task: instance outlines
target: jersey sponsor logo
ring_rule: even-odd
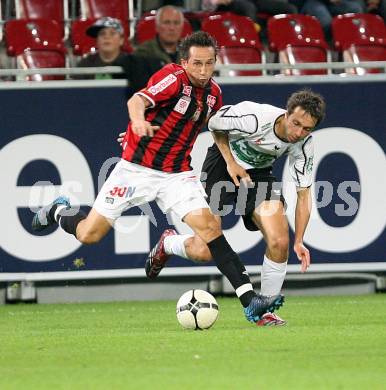
[[[190,97],[191,95],[192,90],[192,86],[186,85],[184,85],[183,90],[183,94]]]
[[[242,139],[230,142],[230,145],[232,150],[240,160],[245,162],[257,168],[265,168],[271,166],[276,159],[276,156],[273,156],[267,153],[261,152],[255,149],[249,145],[249,143]]]
[[[135,193],[136,187],[121,187],[115,186],[110,192],[109,190],[109,194],[113,197],[130,197]],[[107,197],[106,200],[107,202]]]
[[[149,92],[154,96],[166,89],[169,85],[173,84],[177,79],[174,74],[171,74],[169,75],[156,84],[148,89]]]
[[[184,96],[180,98],[174,108],[174,112],[175,111],[181,114],[185,114],[188,108],[191,101],[191,98]]]
[[[216,102],[216,97],[212,95],[208,95],[207,98],[207,103],[209,106],[209,107],[213,108],[215,106]]]

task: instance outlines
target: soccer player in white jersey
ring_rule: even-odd
[[[321,96],[309,90],[301,90],[291,95],[288,100],[286,110],[270,105],[244,101],[235,105],[224,106],[209,120],[208,127],[214,138],[216,144],[209,148],[202,170],[207,175],[205,188],[213,212],[219,214],[225,205],[234,204],[243,218],[247,230],[261,230],[267,246],[263,261],[261,277],[261,294],[265,296],[276,295],[280,293],[285,277],[289,250],[289,230],[281,188],[272,174],[272,164],[283,155],[288,155],[290,172],[297,188],[297,200],[295,216],[295,233],[293,249],[301,263],[301,272],[305,272],[310,264],[310,253],[302,241],[309,220],[311,208],[311,199],[310,188],[312,184],[313,148],[312,130],[323,120],[325,112],[325,102]],[[210,253],[204,242],[196,235],[178,235],[176,231],[170,229],[162,235],[160,240],[150,253],[146,263],[146,273],[154,278],[153,268],[157,276],[171,254],[175,254],[190,260],[211,261]],[[266,313],[256,325],[284,325],[285,321],[273,313]]]

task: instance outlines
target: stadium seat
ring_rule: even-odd
[[[84,20],[77,20],[72,23],[71,28],[71,42],[73,50],[73,54],[76,56],[82,56],[92,52],[96,52],[96,39],[89,37],[86,33],[87,28],[92,25],[95,21],[95,19],[88,19]],[[130,53],[134,50],[127,39],[128,33],[126,30],[126,38],[122,50],[125,52]]]
[[[386,28],[382,18],[377,15],[371,14],[347,14],[334,17],[332,24],[332,30],[335,49],[341,53],[344,61],[357,63],[361,61],[386,61]],[[346,69],[350,73],[360,74],[371,73],[376,73],[381,72],[381,69],[371,68],[362,68],[358,67],[354,69]]]
[[[65,58],[66,50],[63,43],[62,36],[62,29],[58,22],[51,20],[42,19],[26,20],[25,19],[8,21],[5,26],[5,32],[7,53],[9,56],[16,57],[17,66],[24,69],[47,68],[51,68],[65,67]],[[43,80],[64,79],[64,76],[56,76],[36,74],[25,78],[28,80],[40,81]]]
[[[122,20],[129,20],[129,14],[130,0],[80,0],[81,14],[82,18],[94,18],[96,19],[101,17],[108,16]]]
[[[250,18],[230,13],[219,13],[206,17],[202,22],[201,29],[212,35],[216,39],[219,48],[218,53],[219,60],[224,64],[261,64],[265,59],[262,45],[254,24]],[[262,71],[258,70],[233,70],[228,72],[228,76],[249,76],[262,75]]]
[[[68,0],[49,0],[51,1],[43,0],[15,0],[15,11],[17,19],[39,19],[54,20],[63,26],[63,31],[66,37],[68,36],[68,28],[67,24],[68,20]]]
[[[328,62],[329,58],[329,53],[328,46],[325,40],[322,28],[316,17],[307,15],[293,14],[283,14],[271,17],[268,21],[267,27],[270,50],[278,54],[279,58],[279,62],[286,64],[294,64],[312,62]],[[321,69],[303,70],[295,69],[293,70],[286,70],[281,73],[288,75],[308,75],[325,74],[329,71]]]
[[[153,39],[156,36],[155,15],[148,15],[141,18],[136,26],[136,43],[139,44],[143,43],[145,41]],[[184,26],[182,34],[182,38],[192,33],[192,28],[189,21],[186,18],[184,21]]]
[[[68,9],[67,1],[61,0],[15,0],[15,6],[16,18],[31,19],[47,19],[56,20],[57,22],[61,22],[65,19],[66,13]]]
[[[97,18],[108,16],[119,19],[121,20],[126,31],[128,31],[128,37],[132,37],[134,34],[133,27],[133,23],[129,23],[134,20],[134,9],[133,0],[80,0],[80,10],[82,19],[99,19]]]

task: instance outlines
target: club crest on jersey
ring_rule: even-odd
[[[191,98],[186,96],[184,96],[180,98],[174,108],[174,112],[175,111],[181,114],[185,114],[188,108],[191,101]]]
[[[190,97],[191,95],[192,90],[192,86],[186,85],[184,85],[183,90],[183,94]]]
[[[213,108],[216,103],[216,97],[212,95],[208,95],[207,98],[207,103],[209,106],[209,107]]]
[[[154,96],[166,89],[169,85],[173,84],[177,79],[175,75],[171,74],[166,77],[153,86],[148,89],[149,92]]]

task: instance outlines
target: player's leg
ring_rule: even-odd
[[[280,294],[286,273],[288,254],[288,244],[289,240],[288,231],[288,223],[284,213],[283,203],[279,200],[267,200],[262,203],[254,212],[252,216],[252,220],[262,233],[267,244],[266,252],[264,257],[261,275],[261,294],[266,295],[275,295]],[[281,326],[286,324],[286,321],[273,313],[265,313],[257,323],[258,326]]]
[[[87,215],[77,207],[71,207],[69,200],[64,197],[59,197],[50,204],[40,209],[35,215],[32,222],[32,227],[34,231],[41,231],[52,225],[57,223],[66,232],[73,235],[81,242],[85,244],[92,244],[97,242],[107,234],[113,223],[113,221],[99,214],[95,209],[91,209],[90,213]]]
[[[68,199],[64,197],[60,197],[48,206],[44,207],[37,212],[33,219],[32,226],[33,230],[40,231],[53,224],[58,223],[60,227],[68,233],[73,235],[81,242],[85,244],[92,244],[101,240],[113,226],[114,222],[125,210],[136,205],[142,205],[144,202],[153,200],[155,196],[154,192],[159,180],[153,173],[135,164],[128,163],[127,161],[121,160],[116,165],[108,178],[102,187],[89,214],[87,215],[77,207],[71,207]]]
[[[157,196],[157,203],[164,212],[172,212],[191,227],[196,234],[195,236],[186,236],[177,235],[175,230],[169,229],[162,233],[159,241],[149,254],[145,264],[146,275],[151,278],[156,278],[165,265],[170,255],[175,254],[193,260],[209,261],[213,258],[221,272],[230,280],[239,296],[244,295],[241,299],[244,306],[248,305],[251,299],[255,294],[245,269],[238,256],[231,248],[222,233],[220,217],[214,215],[209,208],[202,185],[199,180],[190,174],[185,172],[180,174],[169,174],[165,181],[165,186]]]
[[[280,293],[285,278],[287,265],[289,240],[288,223],[285,213],[283,203],[279,200],[265,200],[254,212],[252,218],[253,221],[262,233],[266,242],[267,246],[263,262],[261,277],[261,293],[265,295],[275,295]]]
[[[168,229],[161,235],[161,239],[164,235],[164,247],[166,255],[175,255],[198,263],[203,262],[207,262],[212,260],[211,254],[208,247],[204,241],[197,235],[185,234],[179,234],[173,229]]]
[[[209,209],[203,209],[188,213],[183,219],[193,230],[207,245],[214,261],[216,265],[223,275],[227,277],[235,290],[236,294],[244,308],[244,312],[247,319],[252,322],[256,322],[260,320],[262,315],[267,312],[272,312],[282,306],[285,297],[279,295],[271,296],[256,295],[248,274],[238,255],[233,251],[222,232],[218,217],[215,217]]]

